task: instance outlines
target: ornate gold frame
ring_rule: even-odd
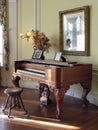
[[[89,41],[90,37],[90,26],[89,28],[90,23],[89,10],[89,6],[85,6],[77,8],[64,11],[60,11],[59,13],[59,17],[60,31],[60,50],[63,54],[70,55],[74,55],[85,56],[89,56],[90,54],[90,39]],[[83,14],[83,20],[84,20],[83,22],[84,26],[83,24],[84,29],[82,30],[84,30],[83,35],[85,36],[80,35],[84,38],[84,40],[82,43],[81,40],[79,40],[81,44],[85,45],[84,46],[83,50],[72,49],[66,49],[66,47],[64,48],[65,41],[64,36],[65,38],[65,34],[66,30],[65,32],[63,31],[67,29],[65,27],[66,22],[64,21],[65,17],[66,17],[68,21],[68,17],[70,20],[73,19],[73,17],[78,17],[78,14],[81,15]],[[76,31],[75,35],[77,38],[78,33]],[[77,41],[77,40],[76,39],[76,43]],[[67,24],[69,24],[68,22]],[[79,48],[81,49],[81,47]],[[72,18],[71,17],[72,15]],[[76,46],[77,48],[77,45]]]

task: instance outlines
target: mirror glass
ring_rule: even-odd
[[[63,54],[80,55],[89,55],[89,7],[87,6],[79,8],[78,8],[65,11],[62,11],[59,13],[60,17],[60,47],[62,48],[60,48],[63,53]]]

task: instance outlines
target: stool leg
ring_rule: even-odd
[[[18,98],[15,94],[15,96],[13,96],[13,108],[18,107],[20,107],[19,100],[18,102]]]
[[[13,96],[13,107],[16,107],[16,96]]]
[[[16,98],[16,104],[20,109],[21,107],[18,96]]]
[[[10,117],[11,113],[12,105],[12,97],[11,95],[10,107],[9,105],[8,117]]]
[[[7,96],[6,101],[6,102],[3,109],[1,110],[4,111],[5,111],[6,108],[9,100],[10,96]]]
[[[24,110],[27,114],[27,111],[24,106],[23,102],[20,95],[18,97]]]

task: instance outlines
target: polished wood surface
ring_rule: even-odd
[[[88,108],[84,109],[81,108],[81,100],[66,95],[64,96],[63,109],[63,115],[61,120],[55,118],[55,105],[56,103],[53,95],[51,95],[52,103],[45,107],[43,107],[40,105],[39,96],[39,92],[38,90],[30,89],[24,89],[23,93],[22,94],[22,98],[26,107],[26,108],[28,111],[28,115],[24,115],[24,113],[19,109],[14,109],[12,110],[12,114],[13,118],[8,118],[7,113],[7,111],[6,110],[3,114],[2,109],[3,105],[4,106],[6,96],[4,93],[4,89],[6,88],[1,88],[0,86],[0,130],[41,130],[97,130],[98,128],[98,107],[89,103]]]
[[[16,86],[20,87],[19,84],[19,80],[22,78],[36,80],[40,82],[41,83],[47,84],[51,92],[54,94],[56,102],[57,118],[61,118],[62,114],[62,107],[63,99],[65,94],[72,84],[76,83],[80,83],[83,89],[82,98],[83,107],[85,107],[87,106],[89,102],[87,99],[87,95],[91,89],[92,71],[92,65],[90,64],[82,64],[75,62],[60,62],[49,60],[36,60],[33,59],[29,60],[15,61],[15,68],[13,74],[13,80],[12,80],[15,86],[18,87]]]

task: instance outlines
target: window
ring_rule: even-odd
[[[3,66],[3,47],[4,43],[3,36],[3,27],[4,26],[0,25],[0,66]]]

